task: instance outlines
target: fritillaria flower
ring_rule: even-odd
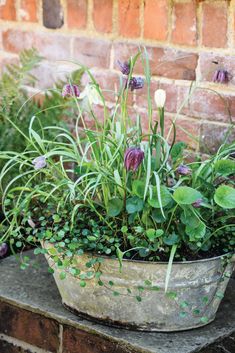
[[[8,250],[8,245],[6,243],[2,243],[0,246],[0,257],[1,257],[5,256]]]
[[[184,165],[180,165],[177,169],[177,171],[180,175],[184,175],[185,176],[191,174],[191,170],[188,166]]]
[[[62,92],[62,97],[64,98],[69,96],[73,96],[78,97],[80,96],[80,92],[78,86],[74,84],[67,84],[63,87]]]
[[[91,107],[93,104],[98,105],[102,105],[103,103],[100,96],[98,91],[94,84],[90,83],[88,83],[85,87],[85,88],[81,93],[79,98],[82,99],[87,99]]]
[[[129,171],[131,170],[135,172],[138,168],[139,166],[142,162],[144,158],[144,153],[140,148],[136,147],[130,147],[125,151],[124,158],[124,164],[127,171]]]
[[[199,199],[192,203],[192,206],[195,208],[200,208],[201,205],[203,200],[200,198]]]
[[[144,79],[140,77],[132,77],[129,82],[129,87],[131,90],[132,91],[136,89],[140,89],[143,88],[144,84]]]
[[[127,75],[129,75],[130,71],[130,64],[127,62],[126,61],[124,62],[123,63],[118,60],[117,62],[120,68],[120,72],[121,70],[122,74]]]
[[[219,70],[216,70],[213,76],[212,81],[214,82],[223,83],[227,83],[229,80],[229,74],[227,70],[221,69],[217,69]]]
[[[159,89],[155,91],[154,98],[157,108],[161,108],[160,109],[164,108],[166,99],[166,93],[163,89]]]
[[[34,164],[34,169],[37,170],[41,169],[47,166],[46,160],[45,156],[38,156],[40,157],[36,157],[32,162],[33,166]]]

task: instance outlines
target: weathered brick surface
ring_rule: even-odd
[[[234,142],[235,138],[235,131],[234,127],[228,126],[222,126],[205,122],[206,123],[202,122],[201,128],[200,151],[204,153],[215,153],[221,144],[221,143],[225,142],[225,138],[228,143]]]
[[[21,0],[20,5],[20,18],[22,21],[31,22],[37,22],[38,18],[37,9],[37,0]]]
[[[97,31],[106,33],[110,33],[112,30],[112,18],[113,4],[113,0],[94,0],[93,15],[93,17],[94,25]]]
[[[74,43],[74,56],[78,62],[89,67],[100,67],[109,68],[110,58],[111,43],[105,40],[91,39],[84,37],[83,38],[75,38]]]
[[[138,37],[140,34],[140,9],[141,1],[139,0],[118,0],[119,4],[118,10],[119,12],[119,32],[122,36],[131,38]]]
[[[220,84],[221,88],[225,87],[228,85],[235,85],[235,55],[216,55],[213,53],[209,53],[205,52],[207,53],[202,53],[201,52],[199,61],[200,65],[201,79],[203,81],[207,81],[211,82],[213,77],[214,72],[218,69],[223,69],[228,71],[229,77],[229,82],[225,84]]]
[[[202,36],[202,44],[208,47],[212,47],[219,48],[226,47],[227,43],[227,11],[228,1],[220,1],[216,0],[211,2],[202,4],[203,13]]]
[[[168,1],[166,0],[146,0],[144,3],[144,37],[149,39],[153,39],[161,41],[163,41],[167,39],[168,31]]]
[[[88,6],[87,0],[68,0],[67,3],[67,23],[69,28],[74,28],[78,29],[85,28],[87,19],[87,14]]]
[[[172,39],[173,43],[180,44],[186,44],[190,46],[195,46],[197,41],[197,31],[196,8],[196,1],[192,0],[186,3],[175,3],[174,6],[173,29],[172,27]]]
[[[59,346],[59,326],[54,320],[48,319],[40,315],[11,305],[0,301],[0,332],[28,343],[52,352],[56,353]]]
[[[0,19],[13,21],[16,20],[16,10],[15,1],[13,0],[5,0],[7,1],[0,2]]]
[[[190,88],[182,87],[181,86],[179,94],[179,100],[183,102],[185,97],[188,95],[189,98],[182,110],[183,114],[195,117],[202,118],[213,121],[229,123],[230,121],[235,119],[235,94],[219,94],[212,90],[204,88],[198,88],[190,91]]]
[[[10,52],[17,53],[24,49],[28,49],[34,47],[39,50],[40,54],[51,60],[55,60],[70,59],[70,37],[65,35],[60,34],[37,32],[31,32],[17,30],[13,29],[10,29],[3,32],[3,46],[5,50]]]
[[[171,49],[154,46],[148,46],[146,47],[149,57],[149,59],[152,75],[161,76],[174,79],[187,80],[194,80],[196,77],[196,70],[198,59],[198,55],[194,53],[190,52],[186,52],[174,49]],[[114,59],[116,64],[118,59],[122,61],[126,60],[129,56],[137,53],[138,49],[138,45],[122,42],[114,43]],[[135,68],[135,73],[143,74],[143,66],[141,60],[139,60]]]
[[[132,353],[126,349],[122,347],[117,343],[116,344],[105,339],[77,329],[68,326],[64,326],[63,341],[63,353],[121,353]]]

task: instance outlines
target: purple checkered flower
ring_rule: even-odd
[[[38,156],[40,157],[36,157],[32,162],[33,166],[34,164],[34,169],[37,170],[41,169],[47,166],[46,160],[45,156]]]
[[[131,170],[135,172],[138,168],[139,166],[142,162],[144,158],[144,153],[140,148],[136,147],[130,147],[125,151],[124,158],[124,164],[127,171],[129,171]]]
[[[227,70],[219,69],[217,70],[216,70],[213,76],[212,80],[213,82],[222,83],[227,83],[229,80],[229,74]]]
[[[140,89],[144,87],[144,79],[140,77],[132,77],[129,82],[129,87],[131,90],[132,91],[136,89]]]
[[[6,243],[2,243],[0,246],[0,257],[1,257],[5,256],[8,250],[8,245]]]
[[[192,203],[192,206],[195,208],[200,208],[203,201],[200,197],[199,199]]]
[[[180,175],[184,175],[185,176],[191,174],[191,170],[188,166],[184,165],[180,165],[177,169],[177,171]]]
[[[68,96],[73,96],[78,97],[80,96],[80,92],[78,86],[74,84],[67,84],[63,87],[62,92],[62,97],[64,98]]]
[[[117,62],[119,66],[120,70],[122,73],[122,74],[127,75],[129,75],[130,71],[130,65],[127,61],[123,62],[123,63],[118,60]]]

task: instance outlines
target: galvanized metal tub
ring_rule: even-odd
[[[164,289],[167,263],[156,263],[141,261],[123,260],[121,273],[118,260],[105,257],[98,270],[102,272],[100,279],[104,285],[97,284],[98,280],[94,275],[86,281],[86,288],[80,287],[80,280],[68,273],[65,279],[60,279],[60,269],[54,267],[51,259],[47,256],[48,263],[55,269],[54,276],[64,305],[71,310],[83,317],[104,323],[113,326],[146,331],[160,331],[164,332],[173,331],[187,330],[205,325],[213,321],[234,267],[234,258],[226,262],[222,256],[198,261],[179,262],[173,263],[167,294]],[[87,255],[77,256],[78,267],[85,273],[89,270],[85,264],[90,261],[91,257]]]

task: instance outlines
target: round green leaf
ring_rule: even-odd
[[[123,207],[123,201],[118,198],[115,198],[111,199],[108,203],[108,208],[107,210],[108,216],[113,217],[118,216],[121,211]]]
[[[126,202],[126,209],[129,214],[142,211],[143,209],[144,204],[142,199],[141,199],[136,196],[133,197],[129,198],[128,198]]]
[[[231,175],[231,174],[235,174],[235,161],[227,159],[228,160],[220,160],[215,163],[215,169],[216,173],[220,174],[224,176]]]
[[[145,183],[143,181],[139,180],[134,180],[132,187],[132,190],[135,195],[141,198],[145,197],[144,196],[145,188]]]
[[[166,186],[160,186],[160,198],[161,196],[162,207],[164,207],[172,200],[171,195]],[[149,205],[154,208],[160,208],[160,206],[158,198],[157,188],[155,186],[153,189],[152,198],[149,197],[148,200]]]
[[[227,185],[222,185],[217,188],[217,189],[214,196],[214,199],[217,204],[223,208],[230,209],[231,209],[235,208],[235,189]]]
[[[202,196],[200,192],[190,187],[184,186],[180,187],[178,187],[175,191],[173,195],[174,200],[179,204],[186,205],[192,204],[192,203],[201,198],[202,198]]]

